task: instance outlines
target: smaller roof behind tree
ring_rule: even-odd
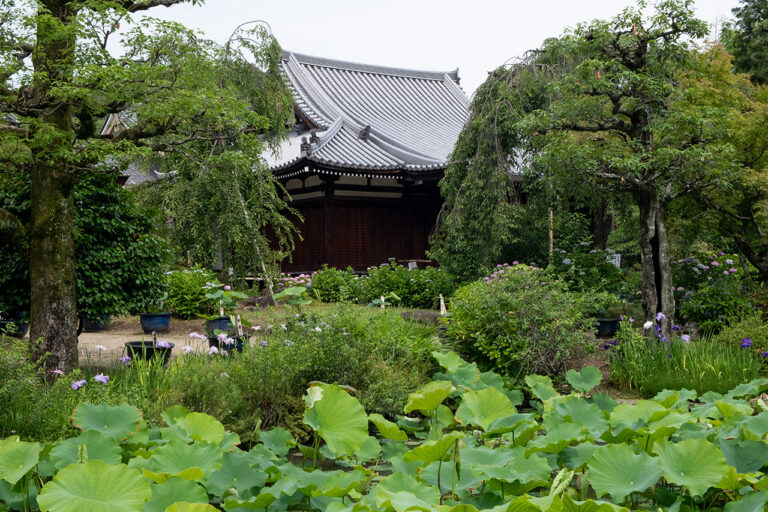
[[[279,155],[266,157],[273,170],[282,175],[301,170],[309,164],[342,170],[379,171],[408,171],[415,173],[444,169],[458,137],[468,118],[469,100],[458,84],[458,70],[446,72],[417,71],[347,62],[285,52],[282,62],[283,71],[292,89],[297,113],[303,122],[298,125],[283,144]]]

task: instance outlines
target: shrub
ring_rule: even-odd
[[[715,340],[726,345],[740,345],[746,339],[750,339],[752,351],[761,354],[768,353],[768,324],[764,322],[760,313],[754,313],[747,316],[741,320],[726,327],[716,335]]]
[[[167,274],[168,295],[166,307],[182,318],[195,318],[197,314],[209,314],[213,312],[213,306],[211,300],[205,296],[212,288],[222,286],[214,274],[210,271],[197,267],[193,269],[176,271]]]
[[[363,302],[368,303],[383,296],[397,295],[398,299],[391,299],[394,305],[412,308],[429,309],[437,309],[439,305],[439,295],[442,294],[446,299],[452,295],[456,286],[452,277],[439,268],[431,267],[422,270],[418,269],[411,270],[392,261],[391,263],[368,269],[369,276],[363,280],[363,289],[362,298]]]
[[[748,295],[745,293],[738,274],[732,274],[727,270],[714,272],[706,271],[715,274],[695,291],[688,291],[680,300],[678,310],[682,317],[696,324],[701,332],[707,334],[715,334],[729,324],[739,320],[750,314],[753,310]]]
[[[555,251],[547,269],[549,273],[565,282],[571,292],[606,292],[619,295],[623,290],[624,276],[625,272],[608,261],[608,258],[616,254],[611,250],[589,250],[589,245],[585,243],[569,253],[564,250]]]
[[[564,362],[583,341],[592,321],[585,312],[591,307],[591,297],[569,292],[563,282],[551,279],[544,270],[523,265],[502,268],[491,276],[460,288],[453,297],[450,310],[451,320],[445,335],[460,345],[462,351],[497,371],[516,378],[529,373],[560,374],[564,367]]]
[[[312,275],[311,287],[309,292],[311,296],[323,302],[354,302],[358,300],[362,294],[362,281],[354,273],[353,269],[350,267],[343,271],[323,265],[321,269]]]
[[[700,394],[710,391],[724,393],[738,385],[752,380],[760,374],[763,364],[763,358],[757,355],[750,349],[741,348],[740,342],[720,343],[713,340],[694,340],[676,335],[672,340],[662,341],[654,337],[645,337],[626,320],[621,326],[616,339],[607,343],[604,347],[612,352],[610,370],[611,379],[620,386],[650,397],[665,389],[694,389]]]

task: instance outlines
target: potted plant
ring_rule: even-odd
[[[2,334],[16,338],[23,338],[27,333],[29,326],[29,322],[21,314],[17,320],[8,320],[0,319],[0,334]]]
[[[216,336],[208,337],[209,347],[216,347],[219,351],[224,350],[228,352],[236,351],[242,353],[244,344],[248,343],[250,335],[243,335],[235,338],[230,336],[225,332],[219,332]]]
[[[619,300],[614,297],[610,297],[598,310],[596,320],[597,336],[601,338],[607,338],[614,337],[618,331],[620,326],[621,317],[627,313],[627,303]]]
[[[170,330],[171,313],[163,312],[163,305],[168,293],[164,293],[162,297],[158,300],[151,300],[146,303],[143,308],[144,312],[140,314],[140,322],[142,329],[145,334],[150,334],[154,332],[166,333]]]
[[[232,290],[230,286],[218,285],[214,285],[217,289],[206,294],[206,298],[214,302],[219,309],[219,316],[215,316],[197,315],[207,320],[206,329],[210,338],[215,336],[222,332],[229,334],[234,323],[234,318],[230,315],[237,309],[237,302],[246,298],[246,294]]]
[[[162,340],[156,340],[156,333],[153,333],[153,341],[144,340],[136,341],[129,341],[125,342],[125,348],[128,356],[132,359],[141,359],[149,361],[162,359],[164,365],[169,362],[175,344]]]
[[[82,317],[82,330],[86,332],[100,332],[106,329],[109,322],[109,317],[101,317],[94,319],[90,319],[86,317]]]

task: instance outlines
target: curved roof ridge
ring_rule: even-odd
[[[450,77],[453,81],[458,82],[458,68],[450,71],[430,71],[373,65],[355,62],[324,58],[288,51],[284,51],[283,58],[287,60],[292,56],[302,64],[334,68],[367,73],[414,78],[442,81],[446,76]]]

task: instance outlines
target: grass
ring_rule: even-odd
[[[637,392],[643,396],[650,397],[665,389],[694,389],[700,394],[710,391],[724,393],[743,383],[758,377],[763,369],[763,359],[748,349],[742,349],[738,345],[726,344],[706,339],[692,342],[688,345],[679,338],[664,343],[642,339],[621,343],[617,347],[611,366],[610,374],[613,383],[632,392]]]

